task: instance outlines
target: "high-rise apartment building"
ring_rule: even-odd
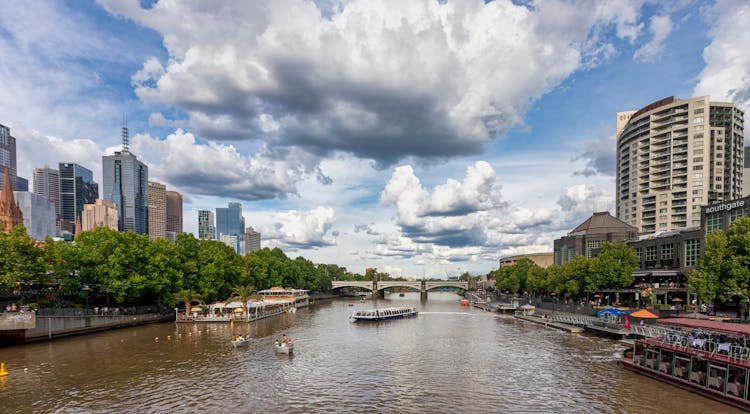
[[[212,211],[204,210],[198,210],[198,239],[215,239],[216,237],[214,214]]]
[[[81,219],[81,227],[82,231],[91,231],[98,227],[106,227],[116,231],[118,230],[118,212],[115,204],[101,199],[96,199],[95,204],[85,204],[82,212]]]
[[[166,191],[166,232],[168,233],[179,234],[183,232],[183,207],[182,196],[179,192],[173,191]]]
[[[750,146],[746,146],[744,150],[744,160],[743,177],[750,177]],[[743,183],[743,189],[742,193],[744,197],[750,196],[750,181],[747,185]]]
[[[103,199],[115,203],[118,210],[118,231],[133,231],[138,234],[146,234],[148,230],[148,167],[137,159],[135,155],[129,152],[128,144],[129,136],[127,127],[122,128],[123,149],[110,156],[102,156],[103,182]]]
[[[51,168],[45,165],[45,167],[35,169],[33,175],[33,193],[45,197],[55,205],[55,211],[56,215],[61,215],[60,188],[60,184],[59,171]]]
[[[23,216],[23,224],[29,236],[38,241],[43,241],[48,237],[54,237],[57,235],[55,206],[48,198],[34,193],[22,191],[14,191],[14,197],[19,208]]]
[[[245,253],[249,253],[251,252],[260,250],[261,246],[261,233],[255,231],[252,226],[247,226],[245,233]]]
[[[666,98],[648,105],[637,111],[621,112],[617,114],[617,146],[616,209],[618,218],[635,227],[643,234],[701,226],[701,206],[719,201],[740,198],[743,186],[743,159],[744,153],[743,112],[732,103],[714,102],[706,96],[687,99]]]
[[[167,208],[166,185],[149,180],[148,185],[148,218],[149,237],[152,241],[158,238],[166,238],[167,216]]]
[[[227,208],[216,208],[216,237],[220,240],[224,240],[221,236],[237,236],[234,238],[230,238],[225,240],[233,240],[232,244],[228,243],[236,252],[243,253],[241,246],[243,245],[244,239],[245,223],[242,214],[242,204],[235,202],[229,202]]]
[[[64,229],[74,233],[76,220],[79,219],[84,205],[94,203],[99,196],[98,185],[93,179],[93,175],[92,171],[75,163],[59,163],[60,201],[61,216]]]

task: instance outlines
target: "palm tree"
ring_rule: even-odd
[[[242,305],[243,312],[245,316],[246,320],[249,320],[247,302],[252,298],[255,291],[255,287],[251,284],[247,285],[238,285],[234,287],[231,294],[232,296],[224,302],[227,303],[234,301],[240,301]]]
[[[180,302],[184,303],[186,315],[190,312],[191,302],[201,302],[203,297],[192,289],[184,289],[175,293],[173,297],[174,300],[179,303]]]

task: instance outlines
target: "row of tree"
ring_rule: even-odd
[[[522,259],[512,266],[503,267],[490,273],[488,277],[495,277],[498,290],[521,294],[525,293],[536,294],[554,294],[561,298],[577,298],[584,297],[587,292],[596,292],[607,289],[617,289],[626,287],[631,285],[633,281],[631,274],[638,266],[638,259],[634,251],[623,244],[606,242],[603,246],[600,253],[594,258],[587,258],[583,256],[577,256],[572,260],[562,265],[555,265],[544,269],[528,259]]]
[[[0,289],[8,293],[24,294],[34,301],[54,301],[49,306],[65,306],[71,302],[98,301],[107,306],[122,305],[156,305],[173,306],[177,292],[191,291],[206,301],[226,300],[238,286],[251,286],[259,290],[277,286],[291,287],[316,291],[330,291],[332,279],[346,280],[366,277],[348,272],[345,268],[332,264],[315,264],[302,256],[291,260],[279,248],[270,249],[266,248],[244,255],[238,254],[220,241],[196,239],[192,234],[179,234],[174,243],[161,239],[150,241],[147,235],[138,235],[132,232],[122,233],[102,227],[78,234],[74,243],[47,239],[41,246],[28,236],[23,226],[17,226],[9,233],[0,233]]]

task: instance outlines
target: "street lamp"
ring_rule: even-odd
[[[555,313],[556,309],[556,293],[554,292],[553,291],[550,295],[552,296],[553,306],[553,313]]]
[[[89,293],[91,289],[89,286],[90,285],[84,285],[84,286],[82,289],[84,292],[86,307],[87,310],[88,308],[88,301]]]

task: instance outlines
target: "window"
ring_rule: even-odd
[[[692,267],[696,265],[700,254],[700,239],[691,239],[685,241],[685,256],[686,266]]]
[[[702,197],[693,197],[692,200],[692,202],[697,203],[702,203],[703,201]]]
[[[668,202],[666,201],[661,201],[660,203],[659,201],[659,206],[664,206],[668,205]]]
[[[716,147],[717,152],[719,150],[723,150],[723,146],[720,145]]]
[[[695,117],[693,122],[696,123],[703,123],[704,121],[704,117],[700,116],[701,117]]]
[[[694,139],[702,139],[704,136],[704,134],[702,133],[695,133],[693,136]]]
[[[706,232],[709,233],[715,230],[722,228],[722,215],[719,213],[716,213],[707,215],[706,222]]]
[[[646,261],[655,261],[657,258],[657,246],[647,246],[646,249]]]
[[[741,217],[749,215],[748,214],[748,210],[745,206],[740,208],[735,208],[730,211],[730,220],[729,224],[731,225],[734,221]]]
[[[704,146],[704,141],[700,140],[696,141],[694,143],[695,148],[696,147],[700,147]]]
[[[602,241],[600,240],[596,240],[592,241],[587,241],[586,244],[586,251],[585,253],[587,258],[592,258],[593,256],[593,250],[597,249],[597,248],[601,247]]]
[[[702,173],[694,173],[691,177],[695,179],[702,178]]]
[[[693,129],[695,131],[702,131],[704,130],[704,126],[702,125],[695,125]]]
[[[703,149],[696,149],[693,151],[693,155],[702,155],[703,153]]]
[[[703,114],[704,112],[704,108],[697,108],[699,109],[695,109],[694,112],[695,115],[699,114]]]
[[[699,187],[703,185],[703,182],[701,181],[693,181],[692,184],[693,187]]]
[[[694,157],[693,160],[694,163],[699,163],[703,162],[703,157]]]
[[[693,165],[693,170],[696,171],[704,170],[703,169],[703,165],[695,165],[694,167]]]
[[[668,260],[673,258],[673,248],[674,248],[672,244],[666,244],[660,246],[661,252],[661,259],[664,260]]]
[[[668,209],[664,208],[663,209],[659,209],[659,213],[667,213]]]
[[[694,195],[701,195],[703,193],[702,189],[695,189],[697,190],[693,190],[692,193]]]

